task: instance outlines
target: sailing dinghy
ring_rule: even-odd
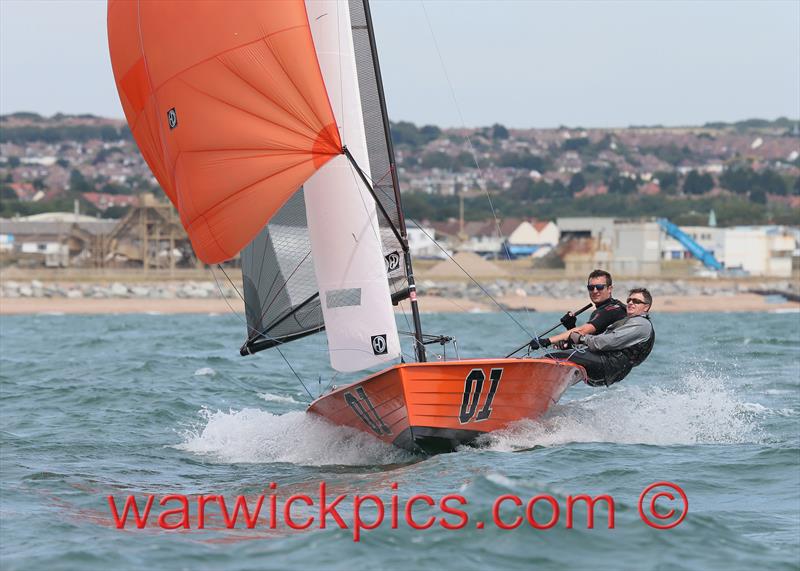
[[[126,117],[143,157],[178,212],[199,259],[213,265],[240,255],[248,335],[240,353],[246,356],[325,331],[332,368],[348,373],[381,367],[388,368],[318,397],[307,410],[332,422],[371,433],[382,441],[415,451],[445,452],[518,420],[540,416],[571,385],[586,378],[582,367],[549,359],[513,358],[427,361],[425,343],[446,342],[448,338],[423,335],[412,265],[368,2],[363,0],[182,1],[108,0],[108,33],[113,72]],[[415,362],[404,362],[393,306],[408,301],[411,310]]]

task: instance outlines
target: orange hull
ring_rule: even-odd
[[[308,410],[336,424],[352,427],[372,434],[384,442],[414,451],[437,452],[451,451],[459,445],[469,443],[482,434],[501,429],[518,420],[538,417],[557,401],[568,387],[586,378],[584,369],[572,363],[541,359],[478,359],[443,362],[399,364],[360,381],[335,390],[314,401]]]

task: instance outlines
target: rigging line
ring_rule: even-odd
[[[306,260],[311,254],[310,250],[297,265],[287,278],[285,278],[283,286],[278,289],[274,294],[268,304],[261,314],[260,318],[263,319],[267,312],[277,300],[278,296],[282,291],[288,287],[289,280],[292,278]]]
[[[336,371],[334,375],[333,375],[324,389],[320,392],[320,396],[328,391],[333,384],[333,383],[338,376],[340,371]]]
[[[423,229],[414,219],[408,218],[417,228],[419,228],[432,243],[440,249],[452,260],[452,258],[437,241],[426,232]],[[500,304],[492,298],[466,270],[458,264],[456,264],[463,273],[478,285],[491,300],[500,307]],[[381,191],[385,198],[397,207],[394,196],[388,194],[380,187],[373,185],[373,189],[377,191]],[[466,308],[460,305],[452,299],[446,298],[448,302],[455,306],[464,313],[469,312]],[[512,320],[523,328],[523,330],[527,333],[527,329],[523,327],[512,318]],[[351,169],[355,168],[351,164]],[[371,178],[367,177],[372,182],[373,182]]]
[[[427,25],[433,41],[441,67],[448,85],[449,91],[463,128],[466,124],[462,112],[455,95],[455,92],[444,64],[443,58],[426,9],[424,0],[419,0],[424,13]],[[490,195],[484,183],[483,189],[486,196],[494,219],[496,232],[500,240],[504,243],[505,239],[501,230],[498,217]],[[465,133],[465,138],[467,142],[478,172],[481,182],[486,180],[478,160],[476,151],[469,135]],[[504,245],[503,250],[509,262],[511,258],[508,248]],[[526,317],[530,318],[528,308],[525,306]]]
[[[305,384],[300,376],[296,371],[282,351],[281,352],[280,347],[276,346],[275,348],[281,356],[286,363],[289,368],[299,381],[312,400],[312,401],[315,399]]]
[[[426,237],[438,248],[443,251],[448,258],[453,259],[434,237],[428,234],[416,220],[411,218],[407,218],[406,221],[411,221],[417,228],[421,230]],[[462,313],[468,313],[467,309],[459,304],[455,300],[448,298],[443,298],[447,301],[459,309]],[[469,278],[476,283],[475,279],[460,265],[456,264],[463,273]],[[488,293],[487,295],[494,303],[498,304]],[[527,334],[527,329],[523,328],[523,329]],[[481,288],[484,292],[483,288]]]
[[[275,348],[286,363],[289,368],[309,395],[313,402],[313,396],[306,386],[303,380],[293,367],[281,350],[279,346],[275,346]],[[244,322],[246,329],[251,329],[247,323],[231,305],[223,294],[221,287],[215,273],[214,273],[212,268],[211,273],[223,298],[230,309],[240,320]],[[239,292],[223,268],[218,263],[218,267],[221,269],[233,286],[235,291]],[[261,332],[257,332],[261,335],[265,334]],[[243,297],[241,301],[245,301]]]
[[[239,296],[242,301],[246,304],[245,300],[241,293],[239,292],[234,283],[225,270],[221,265],[222,264],[217,264],[218,268],[221,270],[228,280],[230,284]],[[249,326],[247,323],[247,328],[257,333],[259,336],[274,340],[274,341],[278,341],[278,340],[267,335],[263,332]],[[261,315],[259,319],[262,320],[266,314],[266,310],[267,312],[269,308],[268,306]],[[217,281],[218,288],[221,294],[223,293]],[[216,282],[216,275],[215,280]],[[212,273],[213,275],[213,270]],[[230,303],[229,306],[230,308]]]
[[[400,308],[400,312],[403,316],[405,320],[406,326],[409,329],[413,329],[412,325],[409,320],[409,317],[403,301],[398,302],[398,307]],[[418,343],[416,336],[412,334],[413,339],[415,344]],[[406,357],[406,354],[401,349],[401,353]],[[413,361],[413,356],[412,359]]]
[[[278,345],[286,344],[286,342],[271,336],[265,331],[260,331],[249,326],[239,313],[233,308],[222,293],[221,287],[218,280],[210,265],[210,269],[221,295],[231,311],[245,326],[247,330],[252,332],[259,336],[276,343],[275,347],[280,352]],[[236,289],[234,284],[231,281],[231,285]],[[326,350],[318,350],[321,352]],[[298,377],[301,382],[303,380]]]
[[[526,327],[513,317],[509,311],[501,304],[464,268],[434,239],[414,220],[410,219],[413,224],[421,231],[470,279],[492,302],[529,336],[533,337]]]
[[[252,331],[261,336],[265,336],[263,333],[249,326],[245,319],[232,307],[223,293],[218,279],[211,266],[209,266],[213,277],[220,292],[221,297],[223,298],[231,311],[245,326],[246,330]],[[219,264],[217,264],[226,276],[236,292],[243,301],[244,300],[235,285]],[[276,339],[275,339],[276,342],[283,343]]]
[[[238,289],[221,264],[217,264],[217,266],[223,273],[228,280],[230,284],[239,296],[244,303],[244,298]],[[212,269],[212,274],[217,282],[219,288],[219,283]],[[220,293],[222,294],[221,286],[220,289]]]

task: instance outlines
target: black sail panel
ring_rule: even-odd
[[[242,252],[243,293],[248,330],[248,341],[242,352],[255,352],[321,330],[324,325],[312,260],[307,225],[303,190],[294,194],[261,232]]]

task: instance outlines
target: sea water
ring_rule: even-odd
[[[327,365],[324,336],[319,335],[246,358],[237,355],[246,330],[236,315],[39,315],[1,318],[2,434],[0,520],[0,566],[4,569],[589,569],[797,569],[800,564],[800,316],[753,313],[661,315],[654,313],[658,342],[650,358],[621,383],[609,389],[576,385],[540,420],[523,422],[482,440],[481,446],[427,458],[389,447],[360,432],[334,427],[303,412],[312,396],[353,379],[335,375]],[[555,313],[423,315],[426,331],[456,336],[460,357],[502,356],[557,321]],[[215,504],[207,506],[208,520],[201,530],[196,499],[205,495],[224,496],[230,509],[240,495],[253,507],[263,494],[263,512],[251,530],[241,518],[229,529]],[[660,514],[687,512],[682,522],[667,530],[648,526],[639,510],[641,491],[657,482],[671,482],[685,493],[688,511],[674,488],[653,502]],[[320,530],[318,508],[297,501],[289,515],[299,522],[317,516],[308,529],[292,529],[283,518],[282,505],[293,494],[318,502],[323,481],[329,501],[345,496],[337,508],[346,530],[331,516]],[[372,495],[383,503],[384,521],[378,528],[354,534],[356,496]],[[129,517],[123,530],[114,522],[109,495],[121,511],[126,498],[134,495],[142,509],[148,496],[155,498],[148,523],[140,530]],[[182,506],[183,497],[189,505],[188,527],[170,530],[158,524],[159,513]],[[435,522],[427,529],[414,529],[405,519],[405,507],[414,495],[428,495],[436,505],[417,500],[411,510],[415,523]],[[359,518],[368,525],[381,515],[376,499],[361,501]],[[442,512],[439,501],[449,495],[453,503],[468,519]],[[591,529],[582,495],[598,499]],[[278,506],[275,526],[267,522],[271,493]],[[531,514],[536,527],[524,516],[527,504],[538,497]],[[514,530],[494,524],[493,510],[505,526],[522,520]],[[431,345],[431,360],[442,354],[442,346]],[[646,516],[652,495],[641,501]],[[180,512],[163,521],[181,522]],[[669,522],[651,514],[650,522]],[[447,530],[441,520],[459,525]],[[400,329],[411,329],[401,316]]]

